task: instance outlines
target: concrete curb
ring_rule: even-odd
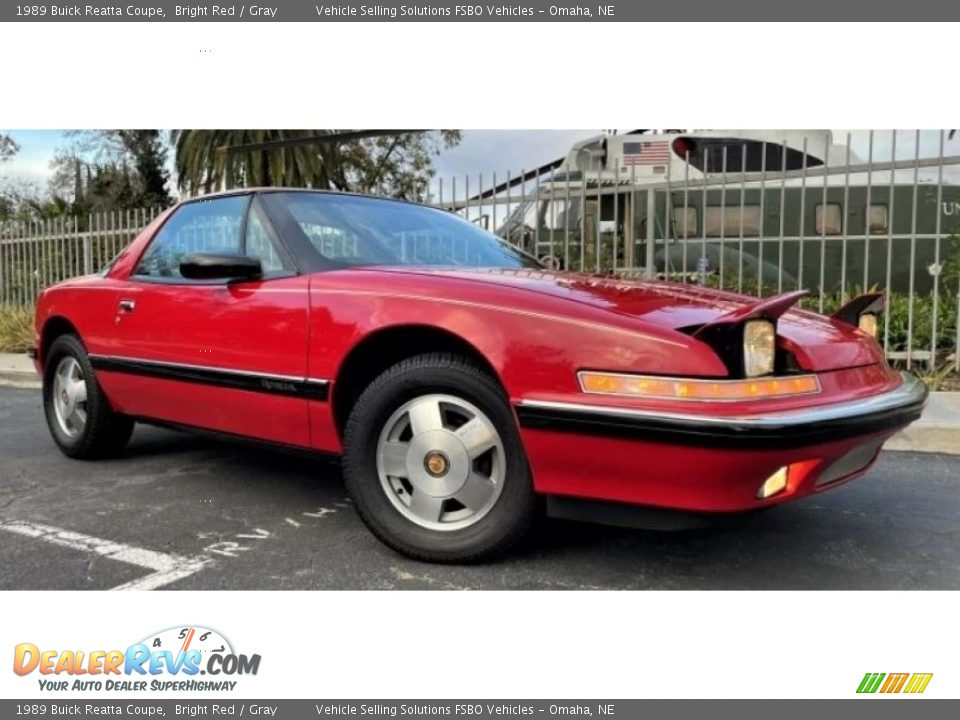
[[[932,392],[921,419],[889,440],[884,446],[885,450],[942,453],[960,455],[960,392]],[[26,355],[0,354],[0,386],[13,387],[23,389],[41,389],[41,382],[33,367],[32,361]]]
[[[960,455],[960,392],[931,392],[922,418],[889,440],[885,445],[886,450],[903,450],[919,452],[934,452]]]
[[[0,387],[11,387],[23,389],[40,389],[42,385],[36,373],[29,373],[13,372],[0,370]]]

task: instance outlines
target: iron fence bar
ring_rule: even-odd
[[[874,131],[870,129],[868,143],[868,163],[866,196],[865,225],[864,232],[865,236],[864,245],[864,263],[862,288],[865,293],[869,288],[869,258],[871,226],[872,198],[872,180],[874,144]]]
[[[618,208],[619,192],[613,196],[613,225],[614,231],[612,247],[612,269],[615,274],[617,270],[618,238]],[[614,184],[618,191],[620,186],[619,179],[619,163],[617,163],[615,169],[615,179]]]
[[[24,264],[24,243],[18,243],[16,247],[18,251],[18,258],[16,263],[17,273],[17,287],[18,303],[22,306],[24,303],[24,274],[23,270]]]
[[[914,164],[914,179],[912,195],[911,220],[910,259],[908,310],[907,337],[907,358],[906,362],[908,371],[912,366],[912,344],[914,305],[915,269],[916,249],[917,209],[917,185],[919,177],[919,167]],[[915,132],[915,149],[914,156],[915,162],[919,160],[920,138],[920,132],[918,128]]]
[[[569,240],[570,229],[569,225],[570,203],[570,184],[567,180],[565,183],[565,194],[564,211],[563,215],[564,219],[564,248],[563,252],[564,260],[564,269],[568,270],[572,269],[570,265]]]
[[[61,273],[58,279],[63,281],[67,276],[67,249],[68,241],[66,237],[65,222],[61,216],[60,221],[60,257]]]
[[[550,255],[555,259],[554,264],[558,264],[556,261],[556,249],[554,243],[554,230],[556,223],[556,202],[551,201],[549,205],[550,209],[549,244],[550,248]],[[550,180],[552,186],[555,179],[555,168],[551,168],[550,173],[551,173]],[[567,269],[565,265],[563,269]]]
[[[580,222],[580,264],[578,269],[583,273],[585,269],[586,253],[585,255],[586,231],[586,174],[582,172],[581,177]]]
[[[664,269],[666,272],[668,259],[670,252],[670,245],[672,241],[672,229],[673,225],[672,202],[671,171],[672,163],[668,162],[666,166],[666,173],[665,177],[666,183],[664,223],[664,238],[663,242],[664,262]]]
[[[496,201],[496,196],[493,194],[492,199],[494,200],[492,208],[492,224],[493,232],[496,233],[500,230],[497,225],[497,209],[498,205]],[[495,189],[497,188],[497,177],[496,172],[492,172],[492,188]]]
[[[597,273],[601,273],[601,233],[602,201],[601,197],[602,177],[602,172],[598,175],[597,186],[597,199],[595,229],[595,268]]]
[[[541,192],[540,175],[538,172],[535,178],[534,197],[535,195],[534,206],[534,245],[537,257],[539,257],[541,252],[540,239],[540,214]]]
[[[688,273],[688,244],[690,237],[689,208],[689,150],[686,150],[684,160],[684,235],[682,245],[682,266],[681,271],[685,281]],[[700,217],[699,219],[702,223],[704,219]],[[697,229],[694,225],[694,233]]]
[[[477,179],[477,188],[478,194],[477,203],[478,214],[479,212],[478,221],[484,226],[486,225],[489,218],[485,211],[486,206],[481,197],[483,189],[483,174],[478,172]],[[483,229],[489,229],[487,226]]]
[[[724,252],[725,246],[726,212],[727,176],[727,166],[728,154],[727,147],[723,145],[722,152],[722,166],[720,218],[720,231],[719,240],[720,244],[718,268],[718,283],[720,288],[723,289],[724,283]]]
[[[896,130],[891,130],[891,154],[889,190],[889,217],[887,231],[886,274],[885,279],[885,307],[890,308],[890,287],[892,275],[892,258],[893,230],[895,218],[895,172],[892,168],[895,162],[896,157],[897,135]],[[884,312],[884,352],[889,353],[890,312]]]
[[[942,210],[941,206],[943,193],[943,167],[942,162],[938,167],[936,211],[934,250],[933,296],[932,303],[931,332],[931,355],[930,366],[931,370],[936,370],[936,355],[939,341],[938,330],[939,280],[941,270],[940,259],[940,249],[942,224],[941,220]],[[939,131],[939,147],[938,156],[942,158],[944,149],[945,135],[944,130]]]
[[[511,199],[511,188],[512,184],[511,177],[511,173],[507,170],[506,179],[506,188],[507,202],[505,210],[505,218],[504,222],[505,232],[505,238],[508,243],[512,243],[511,223],[512,219],[510,199]]]
[[[707,260],[706,255],[707,251],[706,246],[706,223],[708,207],[708,196],[707,191],[708,187],[705,183],[702,187],[701,198],[702,217],[701,230],[701,251],[697,269],[698,281],[701,286],[705,285]],[[709,173],[709,153],[704,158],[704,174]]]
[[[7,263],[5,257],[5,249],[6,245],[3,243],[4,235],[9,231],[4,225],[0,224],[0,304],[4,304],[7,302],[6,293],[5,270]]]
[[[778,259],[777,285],[778,293],[783,293],[784,240],[785,232],[785,220],[786,212],[785,208],[786,190],[786,183],[781,180],[781,189],[779,203],[779,236]],[[787,152],[781,151],[781,176],[786,170],[786,166]],[[781,142],[786,148],[786,138]]]
[[[743,262],[744,252],[744,225],[746,186],[744,179],[746,176],[746,161],[747,147],[744,143],[741,147],[741,172],[740,195],[740,216],[738,224],[738,292],[743,293],[743,274],[744,266]]]
[[[637,237],[636,218],[637,214],[636,169],[636,165],[631,163],[630,167],[631,183],[631,189],[630,193],[631,201],[631,215],[629,223],[629,249],[624,251],[631,269],[636,268],[636,251]]]
[[[840,295],[841,303],[845,302],[846,298],[846,279],[847,257],[848,240],[847,236],[848,230],[849,208],[849,180],[850,178],[849,167],[851,148],[851,135],[848,131],[846,138],[845,164],[846,170],[844,177],[843,206],[841,224],[842,229]]]
[[[820,207],[820,248],[818,302],[818,311],[823,314],[825,289],[825,262],[826,240],[826,225],[828,202],[828,174],[823,174],[822,200]],[[829,166],[829,151],[830,149],[829,138],[825,140],[824,164]]]
[[[766,198],[767,158],[767,143],[763,143],[761,150],[761,170],[760,193],[760,206],[759,211],[760,215],[758,237],[758,267],[757,290],[757,296],[761,297],[763,293],[763,247],[765,230]]]

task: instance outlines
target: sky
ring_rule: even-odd
[[[496,171],[500,180],[508,170],[514,173],[522,169],[531,169],[565,155],[574,142],[600,134],[602,130],[586,129],[582,130],[463,130],[463,141],[457,146],[442,152],[434,161],[438,177],[464,176],[468,172],[473,180],[481,172],[486,178]],[[50,162],[58,149],[69,143],[62,130],[0,130],[12,136],[21,147],[20,152],[0,169],[0,180],[31,183],[41,190],[45,189],[50,175]],[[864,131],[834,130],[834,143],[845,144],[849,132],[852,152],[865,159],[868,153],[868,133]],[[874,159],[881,162],[889,159],[891,132],[876,130],[874,138]],[[914,131],[898,131],[897,159],[913,158],[915,139]],[[935,131],[922,131],[920,156],[935,156],[939,148],[939,133]],[[945,146],[945,155],[960,155],[960,134]]]
[[[445,151],[434,160],[438,175],[445,176],[512,171],[539,166],[565,154],[574,142],[600,134],[600,130],[495,131],[479,130],[464,130],[462,142],[457,146]],[[61,130],[0,130],[12,136],[21,149],[13,159],[3,165],[0,174],[10,180],[31,183],[45,188],[50,175],[50,162],[58,149],[69,144],[69,140]],[[497,167],[492,157],[509,158],[510,162]]]

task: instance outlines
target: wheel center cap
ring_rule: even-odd
[[[412,440],[409,446],[406,459],[407,476],[416,490],[422,491],[433,497],[450,497],[462,487],[470,474],[470,459],[463,446],[452,433],[446,430],[436,430],[423,433]]]
[[[424,469],[433,477],[443,477],[449,471],[450,463],[448,458],[445,454],[438,450],[433,450],[426,455],[424,461]]]
[[[70,400],[69,394],[66,390],[62,390],[61,393],[61,400],[64,405],[68,405]]]

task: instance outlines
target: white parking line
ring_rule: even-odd
[[[109,559],[134,565],[154,571],[148,575],[120,585],[111,590],[148,590],[158,588],[194,574],[202,569],[210,560],[204,557],[190,558],[158,552],[115,542],[51,526],[22,521],[0,521],[0,529],[23,536],[34,538],[83,552],[91,552]]]

